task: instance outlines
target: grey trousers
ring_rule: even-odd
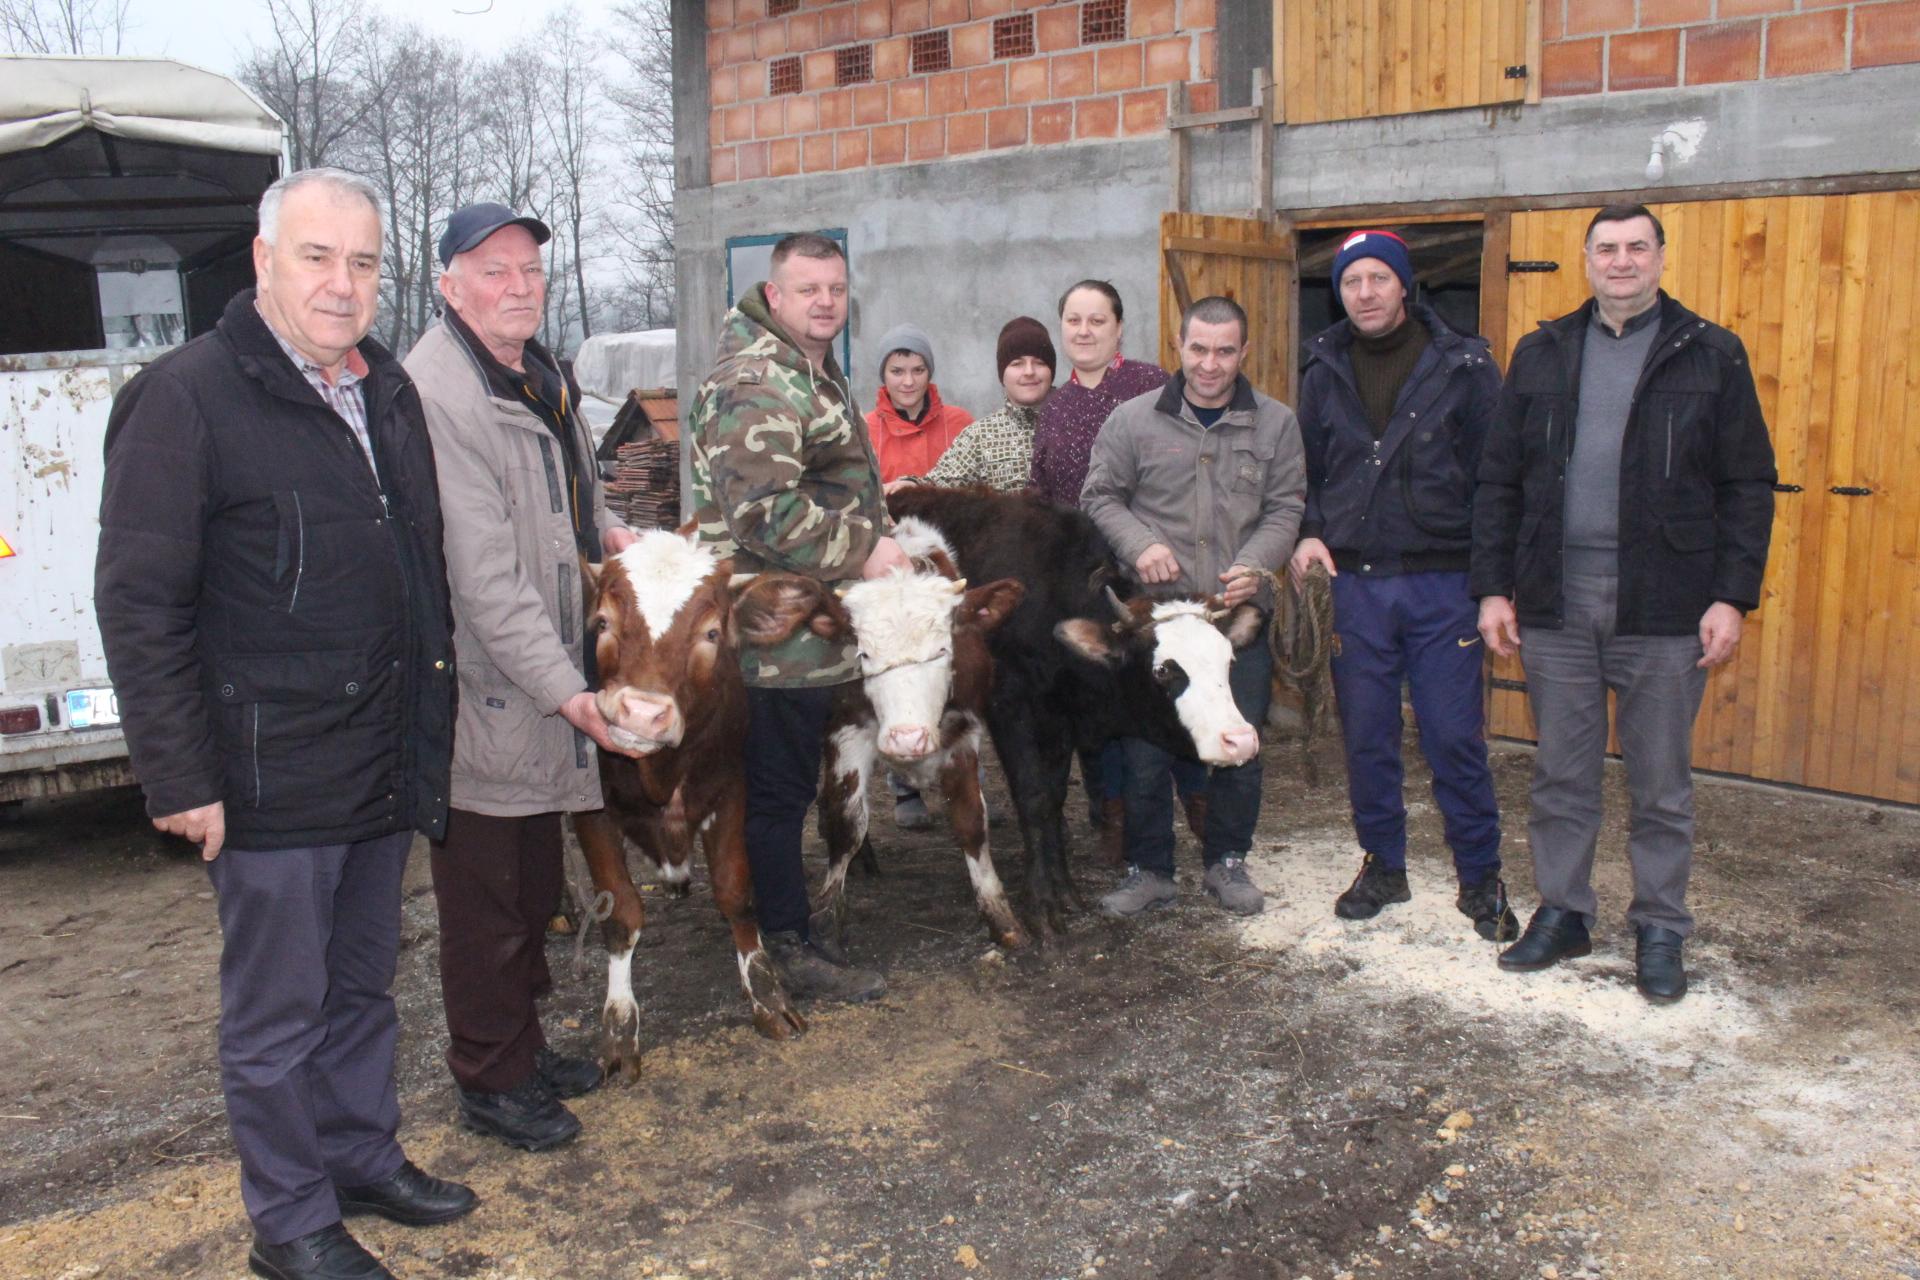
[[[389,990],[395,974],[400,928],[401,884],[413,835],[410,830],[349,845],[265,851],[226,849],[207,868],[216,891],[223,942],[220,967],[219,1055],[227,1112],[240,1161],[243,1202],[258,1234],[270,1243],[283,1243],[340,1221],[334,1187],[378,1182],[397,1171],[404,1158],[396,1136],[400,1116],[393,1074],[398,1017]]]
[[[1618,729],[1631,800],[1628,846],[1635,890],[1627,917],[1634,926],[1654,925],[1688,936],[1694,922],[1684,903],[1691,865],[1694,816],[1690,765],[1692,732],[1708,674],[1696,665],[1703,652],[1697,636],[1615,636],[1618,578],[1570,570],[1565,577],[1565,625],[1558,629],[1523,627],[1521,656],[1539,740],[1532,783],[1529,834],[1536,883],[1542,904],[1581,913],[1591,927],[1598,907],[1590,880],[1602,815],[1603,766],[1608,736],[1607,691],[1616,694]]]

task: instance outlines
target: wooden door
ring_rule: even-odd
[[[1163,368],[1179,369],[1179,320],[1190,302],[1210,296],[1224,296],[1238,303],[1249,316],[1249,348],[1242,371],[1256,388],[1277,399],[1292,404],[1295,333],[1295,246],[1291,224],[1199,214],[1171,213],[1162,215],[1162,255],[1160,355]]]
[[[1749,615],[1737,660],[1713,673],[1695,732],[1696,767],[1911,803],[1920,802],[1920,677],[1909,673],[1920,652],[1920,321],[1920,191],[1803,196],[1654,206],[1668,236],[1665,287],[1675,298],[1740,335],[1747,347],[1778,460],[1781,484],[1761,605]],[[1558,270],[1515,272],[1508,280],[1506,353],[1542,319],[1566,313],[1588,296],[1580,254],[1589,209],[1513,214],[1508,255],[1517,263],[1558,263]],[[1519,664],[1495,662],[1490,708],[1494,734],[1532,738]]]
[[[1539,0],[1276,0],[1274,60],[1286,124],[1379,116],[1539,99]]]

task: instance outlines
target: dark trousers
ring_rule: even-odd
[[[219,1054],[226,1107],[240,1161],[243,1201],[257,1233],[270,1243],[283,1243],[339,1221],[335,1188],[376,1182],[396,1172],[405,1159],[396,1138],[400,1114],[393,1073],[398,1018],[390,993],[398,951],[401,885],[413,833],[402,832],[347,845],[263,851],[228,848],[206,867],[216,893],[221,930]]]
[[[1478,606],[1468,593],[1465,572],[1432,572],[1370,577],[1350,572],[1332,579],[1338,648],[1331,664],[1344,742],[1354,824],[1359,845],[1389,869],[1405,868],[1407,839],[1404,799],[1402,684],[1410,685],[1420,748],[1432,772],[1434,794],[1460,883],[1475,885],[1499,872],[1501,829],[1485,740],[1482,673],[1484,649],[1477,632]]]
[[[1104,800],[1123,800],[1127,793],[1127,764],[1123,739],[1112,739],[1099,749],[1082,749],[1079,753],[1083,781],[1091,808],[1097,815]],[[1208,784],[1208,769],[1203,764],[1174,757],[1171,761],[1172,777],[1176,789],[1183,798],[1206,792]]]
[[[1608,691],[1616,695],[1615,715],[1630,796],[1628,847],[1634,890],[1628,921],[1690,935],[1695,921],[1686,905],[1694,827],[1690,739],[1709,673],[1697,666],[1703,651],[1698,636],[1617,636],[1618,577],[1568,568],[1563,587],[1565,622],[1562,628],[1523,627],[1521,655],[1539,737],[1531,793],[1529,839],[1541,903],[1581,913],[1592,926],[1598,909],[1590,878],[1602,819],[1603,770],[1608,734]]]
[[[449,1035],[447,1063],[458,1085],[472,1092],[498,1093],[517,1087],[534,1075],[536,1052],[545,1045],[535,1002],[553,987],[545,955],[545,929],[563,886],[563,847],[560,814],[500,817],[452,809],[445,839],[432,845],[431,868],[439,919],[441,984]]]
[[[817,796],[826,727],[834,694],[834,688],[748,688],[749,723],[744,748],[746,783],[745,837],[758,921],[763,932],[807,932],[810,907],[802,847],[806,816]]]
[[[1126,767],[1125,849],[1131,865],[1172,877],[1174,852],[1172,781],[1180,781],[1181,765],[1190,780],[1203,775],[1208,803],[1202,863],[1209,868],[1226,857],[1244,858],[1250,847],[1260,809],[1263,774],[1260,754],[1240,766],[1212,768],[1182,761],[1143,739],[1123,738]],[[1272,660],[1264,627],[1251,643],[1235,652],[1228,683],[1236,707],[1257,732],[1264,725],[1271,696]]]

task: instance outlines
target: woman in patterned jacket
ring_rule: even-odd
[[[952,487],[983,485],[1001,492],[1025,490],[1030,478],[1033,434],[1040,406],[1051,393],[1056,364],[1055,349],[1045,324],[1022,315],[1004,325],[997,342],[997,363],[1007,403],[998,411],[972,423],[956,437],[933,467],[923,475],[904,477],[887,486],[889,493],[904,484],[915,483]]]

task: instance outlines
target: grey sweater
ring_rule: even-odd
[[[1565,546],[1571,551],[1617,552],[1621,456],[1625,430],[1638,380],[1657,336],[1660,307],[1654,306],[1628,320],[1620,337],[1607,327],[1596,307],[1585,335],[1580,372],[1573,447],[1567,470]],[[1613,565],[1614,556],[1592,557]]]

